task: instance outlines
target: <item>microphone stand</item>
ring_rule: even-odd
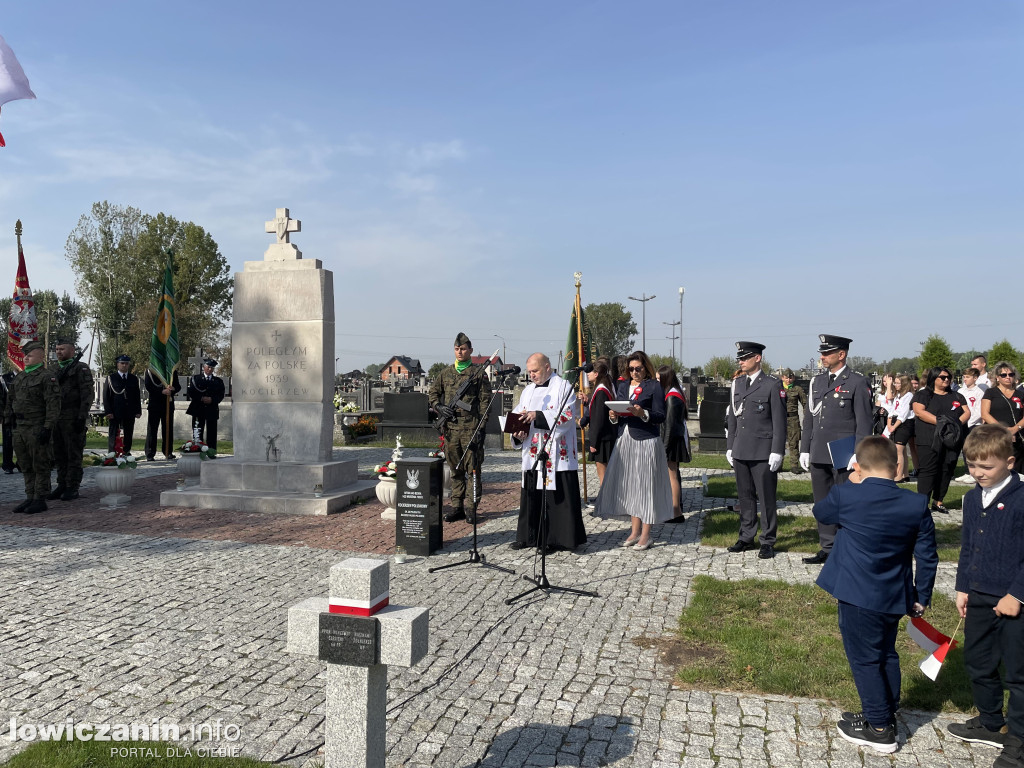
[[[429,573],[469,564],[477,564],[484,567],[509,573],[515,574],[514,570],[486,562],[485,557],[478,549],[477,531],[479,515],[474,513],[472,525],[473,529],[472,540],[472,546],[467,559],[439,566],[428,568]],[[481,417],[467,447],[455,468],[459,469],[465,461],[479,432],[486,422],[491,407],[497,398],[492,395],[487,407]],[[473,471],[471,479],[474,501],[478,501],[477,486],[479,469]]]
[[[542,447],[533,466],[534,471],[540,465],[542,474],[541,511],[539,519],[538,542],[541,554],[541,572],[539,577],[534,578],[524,574],[523,579],[534,584],[535,586],[504,601],[507,606],[521,598],[538,591],[543,591],[547,594],[553,591],[565,592],[582,596],[599,597],[598,593],[579,589],[552,585],[546,576],[546,563],[548,531],[548,505],[547,472],[548,450],[553,444],[556,432],[554,428],[566,407],[572,388],[572,383],[566,380],[567,388],[553,423],[550,427],[551,431],[548,439]]]

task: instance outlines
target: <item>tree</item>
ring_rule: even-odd
[[[734,357],[722,356],[716,356],[708,360],[703,367],[706,376],[713,377],[721,377],[728,381],[732,379],[733,374],[736,369],[736,362]]]
[[[873,358],[862,356],[849,356],[847,359],[847,365],[853,370],[866,375],[879,371],[881,367]]]
[[[649,354],[648,356],[656,372],[661,366],[665,365],[673,369],[676,369],[676,365],[675,361],[671,356],[658,354]],[[680,371],[676,371],[678,376]]]
[[[174,279],[179,340],[183,354],[198,346],[211,352],[227,348],[226,329],[229,323],[233,283],[229,266],[213,238],[201,226],[160,213],[154,217],[132,207],[123,207],[104,202],[93,204],[90,216],[83,215],[66,241],[66,256],[77,274],[76,285],[87,313],[93,317],[100,334],[98,361],[101,370],[110,367],[116,355],[126,351],[136,362],[137,373],[148,365],[150,341],[168,249],[174,251]]]
[[[1021,353],[1012,346],[1006,338],[996,343],[986,355],[988,363],[988,369],[993,370],[998,362],[1003,361],[1008,362],[1019,370],[1021,369],[1022,358]]]
[[[593,341],[601,355],[613,356],[628,354],[633,349],[633,337],[639,332],[630,312],[620,303],[612,303],[590,304],[584,308],[584,316],[591,333]]]
[[[952,370],[954,366],[954,354],[945,339],[936,334],[932,334],[927,339],[923,347],[919,360],[921,371],[925,372],[934,367],[946,367]]]
[[[904,373],[909,374],[918,372],[918,358],[900,357],[902,358],[894,358],[882,364],[882,371],[890,373]]]
[[[384,366],[383,362],[382,364],[372,364],[365,366],[364,372],[368,378],[373,378],[377,377],[381,370]]]
[[[437,362],[430,366],[428,373],[428,378],[432,380],[436,378],[447,366],[448,364],[441,362]]]

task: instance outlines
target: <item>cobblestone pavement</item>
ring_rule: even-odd
[[[691,766],[695,768],[718,766],[989,766],[998,752],[948,739],[943,732],[949,717],[905,711],[900,718],[900,750],[891,758],[865,753],[837,737],[837,707],[817,700],[675,689],[652,641],[671,632],[688,599],[689,580],[698,573],[723,578],[771,577],[810,584],[818,570],[803,564],[799,553],[780,552],[771,562],[699,544],[700,512],[726,503],[701,494],[700,470],[684,471],[686,523],[656,527],[657,545],[643,553],[620,548],[627,523],[585,516],[589,540],[577,553],[557,553],[546,560],[551,584],[598,591],[597,599],[563,593],[539,594],[509,607],[503,601],[531,586],[521,578],[540,567],[533,553],[511,551],[518,503],[518,455],[490,454],[484,466],[486,510],[478,541],[489,562],[517,569],[516,576],[470,565],[429,575],[427,567],[464,558],[470,546],[469,526],[445,526],[449,544],[428,563],[423,557],[392,567],[392,603],[430,607],[431,643],[429,657],[412,669],[389,670],[388,766]],[[18,475],[0,477],[0,760],[22,746],[8,740],[8,723],[56,724],[68,717],[91,723],[205,723],[237,724],[243,754],[297,766],[317,765],[316,750],[323,740],[324,664],[284,653],[287,607],[306,597],[326,594],[329,566],[357,552],[387,553],[392,545],[376,501],[324,520],[176,509],[174,517],[157,506],[158,491],[172,486],[173,464],[144,464],[128,511],[99,511],[88,469],[83,498],[32,518],[10,515],[11,503],[24,497]],[[385,449],[348,449],[335,454],[356,458],[364,474],[389,454]],[[941,565],[938,589],[952,594],[952,565]],[[809,505],[788,504],[785,511],[809,515]]]

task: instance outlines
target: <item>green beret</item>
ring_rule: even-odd
[[[459,332],[455,339],[454,346],[458,347],[459,346],[466,345],[472,347],[472,343],[469,338],[464,332]]]

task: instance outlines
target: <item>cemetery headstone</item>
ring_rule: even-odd
[[[408,554],[428,556],[443,548],[443,524],[441,516],[443,485],[443,465],[445,458],[402,458],[396,462],[397,484],[396,545],[403,546]]]

